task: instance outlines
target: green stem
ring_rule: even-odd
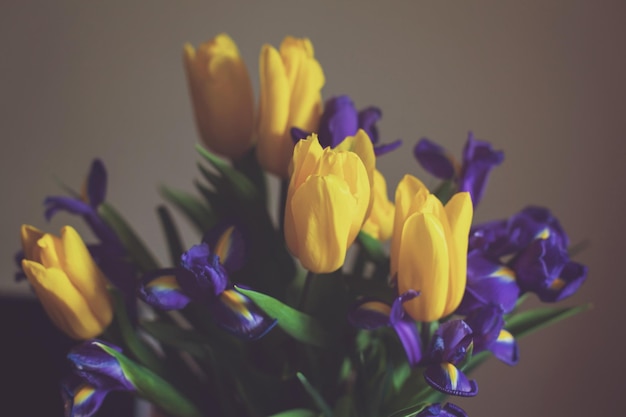
[[[307,271],[304,284],[300,295],[300,299],[298,303],[298,310],[303,311],[306,301],[306,299],[310,290],[311,284],[314,278],[315,274],[311,271]]]

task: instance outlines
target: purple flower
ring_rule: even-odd
[[[414,148],[414,156],[425,170],[437,178],[448,180],[455,180],[460,191],[469,191],[475,208],[482,198],[491,170],[496,166],[502,163],[504,156],[503,152],[494,150],[489,142],[475,139],[473,133],[469,131],[468,138],[463,153],[463,159],[460,168],[455,160],[445,149],[426,138],[421,139]]]
[[[565,250],[559,243],[557,238],[553,236],[546,239],[536,239],[511,262],[511,266],[516,272],[520,288],[524,291],[536,293],[543,302],[554,302],[559,301],[573,294],[585,281],[587,274],[587,267],[570,260]]]
[[[507,331],[503,329],[504,325],[503,311],[501,307],[496,305],[487,305],[471,312],[464,320],[471,328],[473,333],[474,353],[478,353],[487,350],[492,352],[500,360],[509,365],[513,365],[517,363],[519,358],[517,343],[511,334]]]
[[[402,304],[418,296],[418,291],[410,290],[396,298],[391,306],[379,300],[366,299],[359,302],[350,312],[348,316],[349,322],[356,327],[370,330],[385,326],[392,326],[404,348],[409,364],[413,366],[417,365],[422,358],[420,342],[420,336],[416,324],[404,311]]]
[[[358,112],[353,102],[349,96],[345,95],[330,98],[326,101],[323,114],[322,114],[318,128],[318,138],[320,143],[323,148],[328,147],[334,148],[340,144],[346,137],[355,135],[359,129],[363,129],[368,135],[374,145],[374,151],[377,156],[387,153],[397,148],[401,145],[401,140],[397,140],[389,144],[377,145],[379,140],[378,130],[376,124],[383,114],[377,107],[368,107]],[[301,139],[306,138],[310,133],[294,127],[291,130],[292,139],[296,142]]]
[[[206,236],[211,243],[204,242],[191,248],[181,256],[181,263],[180,267],[157,270],[145,275],[139,290],[139,296],[150,305],[163,310],[175,310],[184,308],[192,301],[200,302],[207,306],[216,324],[242,339],[253,340],[260,338],[276,325],[277,321],[269,318],[247,297],[234,290],[228,275],[241,265],[243,246],[239,233],[232,226],[224,229],[221,234],[210,233]]]
[[[73,368],[73,373],[62,382],[62,394],[65,402],[66,414],[71,417],[89,417],[95,413],[108,393],[112,391],[135,391],[136,387],[126,376],[122,367],[116,358],[107,351],[110,349],[121,352],[120,347],[98,340],[92,340],[83,343],[73,348],[67,356]]]
[[[466,396],[464,397],[474,396],[479,392],[475,380],[469,380],[461,370],[456,367],[465,357],[472,341],[472,330],[463,320],[453,320],[441,324],[434,334],[423,364],[428,365],[424,373],[425,380],[434,388],[449,395]]]
[[[484,306],[494,304],[499,306],[507,313],[512,311],[519,296],[520,290],[513,270],[498,262],[493,261],[485,257],[480,251],[474,250],[468,254],[467,267],[467,283],[463,299],[456,311],[457,314],[466,314],[471,311]]]
[[[451,403],[448,403],[443,406],[439,403],[435,403],[428,406],[417,414],[416,417],[429,417],[433,416],[446,417],[468,417],[464,410],[457,406]]]

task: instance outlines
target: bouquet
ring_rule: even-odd
[[[163,415],[174,417],[230,416],[289,417],[467,416],[453,398],[476,396],[479,388],[470,373],[490,356],[511,366],[519,361],[518,338],[582,311],[589,306],[525,308],[523,304],[532,293],[546,304],[561,301],[575,292],[587,277],[587,268],[571,259],[581,246],[570,244],[567,234],[547,208],[530,206],[509,217],[475,225],[472,220],[492,169],[503,162],[504,154],[470,132],[460,161],[426,137],[412,147],[417,162],[439,182],[432,190],[412,174],[404,175],[389,200],[386,178],[376,167],[376,160],[404,145],[401,141],[381,142],[377,124],[383,113],[376,107],[357,108],[346,94],[321,101],[325,77],[310,40],[286,37],[278,50],[266,44],[260,54],[260,98],[257,112],[248,71],[232,38],[223,33],[198,47],[184,46],[184,63],[202,147],[197,145],[200,161],[195,194],[165,186],[160,190],[167,204],[156,209],[171,258],[160,261],[106,198],[107,172],[101,159],[94,160],[80,192],[66,186],[67,195],[45,198],[45,218],[62,211],[82,217],[98,241],[87,245],[72,226],[63,227],[59,236],[28,225],[22,226],[18,276],[28,281],[54,325],[77,342],[66,355],[72,371],[60,382],[68,416],[85,417],[95,414],[110,391],[122,391],[149,401]],[[171,209],[194,225],[200,236],[191,246],[184,243]],[[278,197],[268,194],[268,179],[281,183]],[[279,198],[277,214],[270,212],[270,197]]]

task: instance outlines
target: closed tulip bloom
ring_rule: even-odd
[[[372,182],[364,161],[374,160],[372,144],[367,135],[354,137],[358,143],[354,147],[355,151],[321,148],[317,137],[314,133],[306,139],[299,141],[294,150],[292,172],[286,202],[284,228],[286,241],[289,249],[310,272],[325,273],[336,271],[343,264],[348,247],[352,244],[369,213],[372,195],[371,188]],[[368,143],[360,143],[362,139]]]
[[[196,120],[200,135],[207,148],[221,155],[235,159],[241,156],[252,147],[254,123],[254,100],[252,87],[248,72],[234,41],[227,34],[220,34],[211,40],[202,44],[196,50],[191,44],[185,44],[183,57]]]
[[[376,169],[374,173],[373,201],[372,210],[363,227],[364,232],[381,241],[385,241],[391,238],[393,230],[395,206],[389,199],[387,193],[387,184],[383,175]]]
[[[396,190],[396,207],[391,252],[391,276],[397,275],[398,293],[403,293],[410,289],[420,291],[421,296],[404,304],[405,309],[414,320],[427,322],[437,320],[452,313],[459,305],[463,296],[466,284],[467,255],[468,239],[473,213],[473,208],[469,192],[456,193],[445,206],[416,178],[407,174],[401,181]]]
[[[293,152],[294,145],[289,131],[293,127],[310,132],[317,130],[322,108],[321,91],[325,81],[323,70],[314,56],[313,46],[309,39],[286,37],[281,44],[279,51],[270,45],[263,45],[260,56],[260,101],[259,108],[257,157],[262,167],[268,171],[283,178],[288,178],[288,168]]]
[[[22,268],[41,303],[55,325],[69,336],[78,340],[85,340],[98,336],[111,322],[113,315],[111,303],[106,286],[106,279],[92,258],[82,239],[72,227],[67,226],[62,229],[60,238],[51,234],[44,233],[31,226],[23,225],[21,230],[22,244],[25,257],[22,263]]]

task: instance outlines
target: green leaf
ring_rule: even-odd
[[[198,144],[196,148],[200,154],[212,167],[216,169],[229,184],[237,197],[241,198],[242,200],[249,201],[256,199],[259,195],[253,183],[243,174],[232,167],[226,162],[208,151]]]
[[[185,250],[180,235],[168,209],[164,206],[159,206],[157,209],[157,213],[159,217],[166,239],[170,256],[171,263],[174,265],[178,265],[182,254]]]
[[[370,260],[378,264],[384,263],[388,261],[387,255],[382,243],[378,240],[366,233],[361,230],[358,235],[358,240],[362,247],[365,251]]]
[[[108,226],[112,228],[128,252],[135,264],[144,272],[158,268],[158,264],[153,256],[142,241],[125,220],[109,203],[103,203],[98,208],[98,213]]]
[[[268,417],[317,417],[319,413],[306,409],[299,408],[297,409],[293,409],[281,412],[277,414],[273,414],[273,415]]]
[[[505,327],[514,337],[519,338],[550,325],[582,312],[590,308],[592,304],[584,304],[584,305],[572,307],[547,307],[539,308],[519,313],[507,318]]]
[[[111,290],[110,292],[115,313],[115,318],[125,345],[128,349],[141,363],[160,375],[165,375],[166,371],[163,363],[156,354],[139,336],[129,319],[125,304],[120,292],[117,290]]]
[[[258,292],[244,289],[239,287],[235,287],[238,291],[247,296],[260,308],[271,317],[278,319],[278,326],[290,335],[300,342],[320,347],[324,347],[330,345],[330,338],[325,330],[317,320],[310,316],[282,303],[274,298]]]
[[[217,219],[213,211],[196,197],[188,193],[170,188],[163,185],[160,189],[161,195],[183,213],[192,224],[197,228],[200,233],[204,233],[214,225]]]
[[[414,416],[425,409],[428,405],[427,403],[419,403],[419,404],[405,408],[401,410],[395,412],[388,417],[409,417]]]
[[[440,183],[438,187],[432,192],[444,205],[447,203],[457,190],[457,186],[455,182],[451,180],[447,180]]]
[[[192,330],[188,330],[171,324],[158,321],[145,321],[140,324],[150,335],[164,344],[186,352],[195,357],[207,361],[208,353],[204,346],[209,345],[211,341],[209,337],[203,335]]]
[[[332,411],[319,392],[311,385],[307,379],[302,373],[298,372],[297,377],[307,392],[311,397],[317,406],[325,417],[332,417]]]
[[[186,398],[165,380],[155,374],[148,369],[136,363],[119,352],[105,345],[99,346],[118,361],[123,371],[124,375],[137,388],[138,394],[156,405],[165,411],[170,415],[176,417],[202,417],[202,413]]]

